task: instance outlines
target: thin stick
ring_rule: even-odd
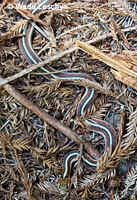
[[[46,60],[34,65],[29,65],[27,69],[25,69],[18,73],[12,76],[5,79],[4,78],[2,82],[1,80],[0,86],[2,86],[7,83],[8,83],[25,75],[49,63],[59,59],[60,58],[77,50],[78,50],[78,47],[76,46],[72,46],[74,47],[70,48],[67,50],[61,52],[46,59]],[[92,44],[102,41],[100,40],[104,40],[108,38],[108,37],[112,37],[112,34],[110,33],[97,37],[93,38],[95,39],[90,40],[85,44]],[[123,32],[131,31],[137,29],[137,26],[133,26],[135,27],[125,28],[127,29],[122,29]]]
[[[49,63],[59,59],[60,58],[66,55],[67,54],[71,53],[76,50],[77,50],[77,49],[76,45],[75,47],[73,47],[69,49],[59,53],[48,58],[44,61],[40,62],[37,64],[29,65],[27,69],[25,69],[18,73],[12,76],[7,78],[0,81],[0,86],[2,86],[7,83],[14,80],[19,78],[39,68],[45,66],[43,65],[49,64]]]
[[[85,43],[89,44],[93,44],[101,41],[106,39],[110,37],[113,37],[112,33],[108,33],[100,36],[98,36],[91,40]],[[85,26],[89,26],[87,25],[91,26],[91,24],[86,24],[84,25],[80,27],[80,26],[70,29],[70,30],[63,33],[62,33],[55,38],[56,40],[69,33],[69,32],[73,32],[71,31],[81,28]],[[125,32],[132,31],[137,29],[137,26],[133,26],[135,27],[131,27],[124,29],[120,30],[123,32]],[[50,42],[49,42],[39,51],[38,55],[40,55],[42,51],[45,51],[47,47],[52,43]]]
[[[135,71],[131,70],[128,67],[127,69],[126,62],[124,66],[124,64],[119,62],[119,60],[114,59],[110,57],[102,51],[101,51],[94,46],[88,45],[85,43],[78,40],[77,39],[76,43],[79,48],[85,52],[89,53],[90,54],[95,56],[95,58],[96,58],[113,68],[119,71],[121,71],[131,76],[136,78],[137,77],[137,73]]]
[[[80,145],[82,143],[80,139],[78,137],[76,133],[71,130],[71,129],[67,127],[62,123],[58,120],[47,113],[42,109],[37,106],[26,97],[23,95],[11,85],[9,84],[5,84],[3,87],[6,91],[20,103],[27,108],[37,115],[40,118],[52,126],[63,134],[68,137],[75,142]],[[97,159],[101,156],[100,155],[98,151],[90,145],[88,144],[83,144],[85,150],[92,156]],[[0,75],[0,82],[4,80]]]

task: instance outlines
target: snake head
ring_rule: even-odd
[[[67,194],[69,190],[70,184],[70,178],[64,178],[66,179],[60,178],[58,182],[58,187],[61,194]]]

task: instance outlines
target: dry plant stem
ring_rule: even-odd
[[[73,47],[68,50],[63,51],[46,59],[46,60],[37,64],[31,65],[29,65],[27,69],[25,69],[18,73],[12,76],[7,78],[0,81],[0,86],[2,86],[7,83],[14,80],[19,78],[39,68],[45,66],[43,65],[49,64],[49,63],[59,59],[60,58],[66,55],[67,54],[71,53],[76,50],[77,50],[77,49],[76,45],[75,47]]]
[[[105,35],[98,36],[86,42],[88,44],[94,44],[98,42],[102,41],[110,37],[113,37],[112,33],[107,33],[109,34],[103,34]],[[137,26],[133,26],[135,27],[131,27],[124,29],[121,30],[123,33],[129,31],[136,30],[137,28]],[[41,52],[46,50],[46,49],[49,45],[50,44],[52,43],[50,42],[46,44],[43,48],[43,49],[40,50],[38,54],[38,55],[42,53]],[[62,35],[66,35],[68,32],[67,30],[66,32],[63,33],[57,36],[55,39],[60,39],[58,38],[62,37]],[[73,31],[73,28],[68,31],[71,32],[72,31]],[[77,29],[75,28],[79,29],[79,27],[74,28]],[[86,25],[87,27],[87,24]]]
[[[119,60],[113,59],[106,54],[101,51],[95,47],[87,44],[83,42],[77,40],[76,43],[79,48],[84,51],[92,55],[92,54],[101,61],[105,63],[111,67],[119,71],[121,71],[131,76],[136,78],[137,77],[137,73],[132,70],[129,69],[118,61]]]
[[[64,51],[60,52],[59,53],[48,58],[44,61],[34,65],[29,65],[27,69],[25,69],[18,73],[12,76],[5,79],[1,80],[0,85],[1,86],[5,84],[21,77],[39,68],[56,60],[57,60],[62,57],[79,49],[77,48],[79,47],[75,46],[73,47],[68,49]],[[101,36],[96,37],[93,39],[88,41],[86,44],[93,44],[99,42],[108,38],[108,37],[112,37],[112,34],[110,33],[106,34],[105,34]],[[137,26],[136,26],[129,28],[121,30],[124,32],[131,31],[137,29]]]
[[[133,78],[135,77],[130,76],[125,73],[121,71],[119,72],[115,70],[111,69],[111,71],[114,75],[116,79],[122,82],[130,87],[131,87],[137,91],[137,78]]]
[[[5,84],[3,87],[6,91],[20,103],[27,108],[37,115],[37,116],[45,121],[59,131],[72,140],[78,144],[80,144],[82,143],[75,132],[74,132],[69,128],[67,127],[62,123],[58,120],[47,113],[42,109],[37,106],[23,95],[17,90],[12,86],[9,84]],[[101,156],[100,155],[98,151],[90,145],[87,144],[83,144],[85,150],[92,156],[97,159]],[[0,83],[3,79],[0,75]]]

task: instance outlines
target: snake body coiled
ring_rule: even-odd
[[[109,148],[111,152],[115,147],[116,145],[116,133],[114,129],[108,122],[95,118],[91,118],[85,121],[88,126],[88,130],[89,129],[98,133],[104,137],[105,143],[105,151]],[[32,36],[34,29],[33,25],[28,23],[25,27],[23,34],[24,36],[19,39],[19,46],[23,55],[29,64],[36,64],[42,61],[38,55],[37,55],[32,46]],[[85,91],[78,105],[77,109],[77,113],[80,118],[88,108],[88,107],[92,105],[97,96],[97,94],[95,90],[90,88],[85,87]],[[48,79],[63,79],[67,80],[71,83],[74,83],[75,80],[80,79],[87,79],[93,81],[93,78],[89,75],[83,74],[85,73],[71,73],[65,72],[67,73],[57,74],[52,74],[48,75]],[[66,178],[69,178],[69,169],[75,159],[75,158],[81,153],[77,150],[73,151],[70,151],[69,153],[65,155],[63,163],[63,174],[62,178],[63,182]],[[87,166],[90,170],[95,171],[97,167],[97,160],[91,157],[86,153],[84,153],[82,157]],[[54,0],[41,0],[43,1],[39,1],[36,5],[36,7],[32,12],[33,14],[37,14],[42,6],[44,5],[48,5],[54,2]],[[42,67],[40,68],[46,72],[55,72],[56,70],[51,67]]]

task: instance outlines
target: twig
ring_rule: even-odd
[[[110,37],[113,37],[112,33],[107,33],[109,34],[103,34],[105,35],[98,36],[91,40],[85,43],[89,44],[93,44],[101,41],[106,39]],[[133,26],[135,27],[131,27],[124,29],[123,29],[120,31],[124,33],[125,32],[132,31],[137,29],[137,26]],[[52,42],[48,42],[39,52],[38,55],[40,55],[42,51],[46,51],[45,50],[51,43]],[[65,32],[57,36],[55,39],[59,39],[60,38],[64,35],[68,34],[68,31]],[[74,29],[78,29],[81,27],[77,27],[73,29],[68,30],[70,31],[69,32],[73,31]],[[88,24],[85,24],[85,26],[88,26]],[[90,24],[89,24],[90,26],[92,25]]]
[[[59,59],[60,58],[66,55],[67,54],[71,53],[76,50],[77,50],[77,47],[75,46],[67,50],[61,52],[57,54],[46,59],[46,60],[41,62],[37,64],[29,65],[27,69],[25,69],[18,73],[12,76],[7,78],[0,81],[0,86],[2,86],[7,83],[14,80],[19,78],[39,68],[45,66],[43,65],[49,64],[49,63]]]
[[[79,144],[81,144],[82,143],[80,139],[78,137],[76,133],[71,130],[71,129],[67,127],[62,123],[58,120],[47,113],[42,109],[37,106],[23,95],[11,85],[9,84],[5,84],[3,87],[6,91],[20,103],[27,108],[37,115],[37,116],[45,121],[56,129],[75,142]],[[92,156],[97,159],[98,157],[99,159],[100,155],[97,150],[90,145],[88,144],[83,144],[85,150]],[[0,82],[4,80],[0,75]]]
[[[81,70],[79,69],[81,68],[75,67],[70,69],[69,68],[60,70],[53,72],[46,72],[48,73],[44,72],[40,72],[32,73],[33,74],[40,75],[44,75],[55,74],[59,74],[63,72],[77,71]]]
[[[86,52],[90,54],[95,56],[94,57],[98,59],[111,67],[119,71],[121,71],[127,74],[128,75],[129,75],[136,78],[137,77],[137,73],[134,71],[127,68],[126,63],[125,64],[125,65],[122,64],[117,60],[110,57],[106,54],[95,47],[90,45],[88,45],[85,43],[77,40],[76,43],[79,48],[85,52]]]
[[[29,65],[27,69],[25,69],[18,73],[12,76],[5,79],[1,80],[0,86],[2,86],[7,83],[8,83],[25,75],[49,63],[59,59],[60,58],[64,56],[77,50],[78,48],[77,46],[73,46],[73,47],[61,52],[46,59],[46,60],[34,65]],[[104,40],[109,37],[112,37],[112,34],[110,33],[97,37],[93,38],[95,39],[90,40],[85,44],[92,44],[102,41],[100,40]],[[128,28],[121,30],[124,32],[131,31],[137,29],[137,26],[135,26],[133,27]]]

